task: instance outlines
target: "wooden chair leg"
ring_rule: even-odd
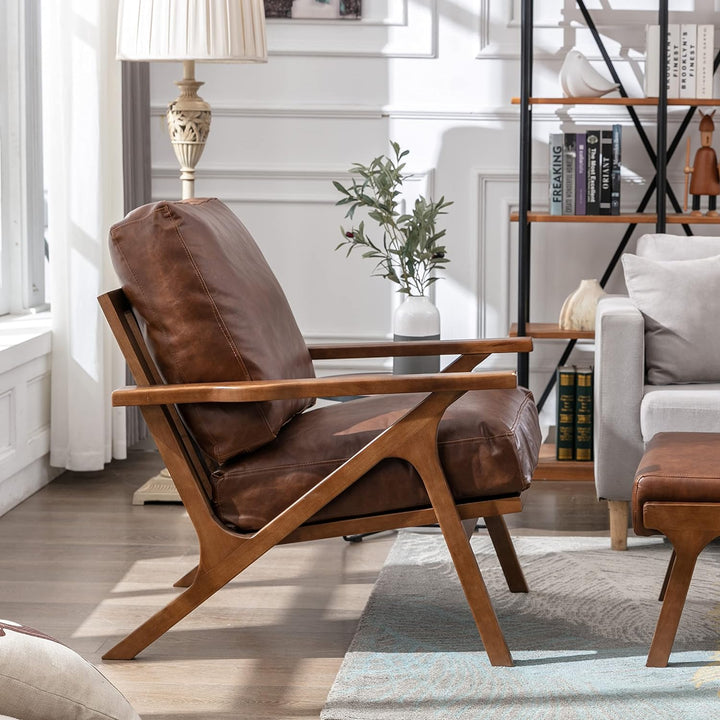
[[[658,599],[661,603],[664,599],[670,577],[676,558],[676,553],[674,549],[673,549],[668,565],[661,589],[659,595]]]
[[[192,586],[175,598],[167,605],[138,627],[120,642],[103,655],[103,660],[129,660],[133,658],[211,596],[226,583],[228,579],[211,579],[208,573],[198,573]],[[233,573],[230,579],[237,573]]]
[[[528,587],[503,515],[484,517],[484,521],[494,547],[510,591],[516,593],[528,593]]]
[[[611,548],[612,550],[627,550],[628,521],[629,501],[616,501],[608,500]]]
[[[688,548],[681,546],[675,549],[675,559],[672,563],[669,577],[660,614],[650,648],[646,665],[650,667],[666,667],[675,637],[699,551],[692,545]]]
[[[196,576],[198,570],[198,566],[195,566],[194,568],[183,576],[173,584],[173,587],[186,588],[191,586]]]
[[[437,446],[435,442],[415,442],[413,451],[404,455],[415,467],[423,480],[476,624],[490,662],[494,666],[513,666],[513,660],[499,624],[480,570],[464,529],[451,492],[447,484],[437,453]]]
[[[477,518],[468,518],[461,521],[467,538],[470,539],[474,533],[477,525]]]

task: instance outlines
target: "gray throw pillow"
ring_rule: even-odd
[[[625,253],[622,258],[626,283],[631,300],[645,317],[645,359],[648,383],[657,385],[710,382],[720,382],[720,255],[701,259],[666,261],[658,261]]]

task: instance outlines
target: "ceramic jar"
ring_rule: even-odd
[[[440,336],[440,314],[433,302],[426,296],[407,296],[396,310],[393,316],[393,336],[395,341],[407,341],[438,340]],[[393,373],[398,374],[423,373],[439,372],[440,360],[439,356],[423,356],[419,357],[393,357]]]
[[[559,320],[559,329],[568,330],[593,331],[595,327],[595,321],[596,307],[599,299],[607,294],[600,285],[597,279],[582,279],[578,288],[566,298],[561,309]]]

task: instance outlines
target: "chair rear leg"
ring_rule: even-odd
[[[461,521],[467,538],[470,539],[474,533],[477,526],[477,522],[478,518],[468,518]]]
[[[198,570],[198,566],[195,566],[194,568],[183,576],[173,584],[173,587],[177,587],[186,588],[191,586],[196,576]]]
[[[491,539],[510,591],[516,593],[528,593],[528,587],[503,515],[483,517],[485,524]]]

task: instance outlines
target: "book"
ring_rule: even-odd
[[[574,366],[562,366],[557,368],[557,397],[556,420],[556,460],[574,460],[575,413],[576,401],[575,395],[576,383],[576,374]]]
[[[606,129],[600,130],[600,174],[599,215],[607,215],[611,214],[611,177],[612,155],[612,130]]]
[[[573,215],[575,212],[575,177],[576,155],[576,133],[564,133],[563,166],[562,180],[563,192],[562,215]]]
[[[679,82],[679,96],[682,98],[696,98],[696,64],[697,24],[681,24],[680,29],[680,59]]]
[[[672,22],[668,27],[666,50],[667,54],[667,98],[679,98],[680,86],[679,82],[680,74],[680,25]]]
[[[575,368],[575,412],[574,435],[574,446],[573,459],[583,461],[591,461],[593,457],[593,368]]]
[[[714,44],[714,25],[698,25],[697,34],[696,67],[696,97],[700,99],[708,99],[713,97],[713,84]]]
[[[646,25],[646,58],[644,84],[646,97],[655,97],[659,96],[659,77],[660,29],[659,25]]]
[[[586,161],[587,157],[586,148],[586,133],[576,133],[576,162],[575,185],[575,215],[586,215],[586,194],[587,166]]]
[[[600,212],[600,149],[601,145],[600,140],[600,130],[590,130],[586,132],[586,215],[598,215]]]
[[[563,158],[564,139],[562,133],[551,133],[549,137],[549,211],[551,215],[562,215],[563,198],[562,193],[562,180]]]
[[[613,124],[612,129],[612,148],[611,171],[611,215],[620,215],[621,189],[621,158],[622,126],[619,124]]]

